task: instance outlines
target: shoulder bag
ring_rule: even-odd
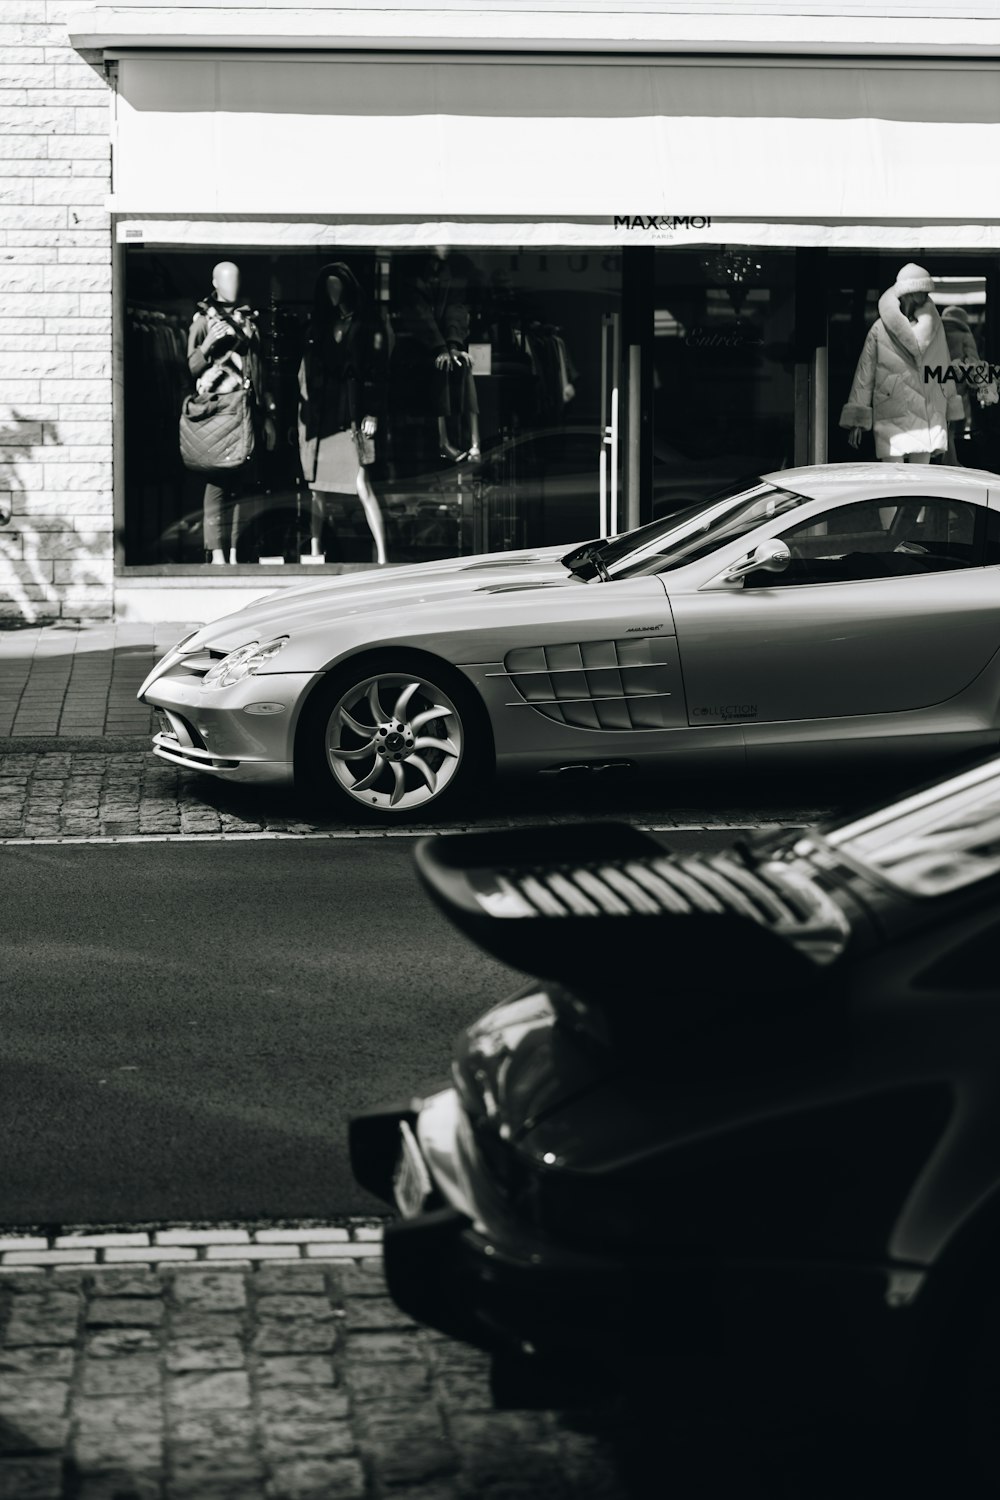
[[[240,468],[253,456],[255,445],[253,395],[251,385],[247,380],[241,388],[231,392],[188,395],[184,400],[179,423],[180,451],[184,467],[197,472]]]

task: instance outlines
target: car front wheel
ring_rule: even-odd
[[[385,669],[336,673],[321,689],[304,725],[304,758],[309,782],[335,796],[343,812],[348,807],[387,819],[405,817],[454,804],[467,787],[474,768],[473,745],[479,739],[471,691],[441,672]]]

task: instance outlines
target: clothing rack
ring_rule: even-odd
[[[187,343],[186,323],[181,313],[137,302],[127,302],[126,307],[126,337],[130,343],[129,380],[137,382],[136,390],[145,402],[153,402],[158,408],[158,417],[168,410],[173,415],[179,414],[181,404],[190,384],[186,353]]]
[[[187,334],[190,318],[177,306],[166,308],[134,298],[126,301],[124,325],[126,386],[126,465],[129,476],[130,553],[142,562],[185,561],[172,529],[188,505],[184,496],[188,478],[180,460],[177,424],[183,400],[193,386],[187,362]]]

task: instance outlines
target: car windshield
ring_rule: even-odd
[[[806,503],[809,498],[757,479],[749,485],[744,481],[736,491],[724,492],[693,504],[661,520],[618,537],[604,544],[600,550],[601,559],[612,579],[668,571],[698,559],[752,531],[766,521]]]
[[[824,832],[825,841],[913,896],[940,896],[1000,873],[1000,760],[995,759],[943,783],[927,788],[889,807]]]

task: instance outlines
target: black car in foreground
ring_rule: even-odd
[[[1000,759],[993,759],[866,812],[811,829],[762,834],[704,858],[673,854],[651,835],[615,824],[434,836],[417,845],[417,869],[435,901],[483,949],[536,977],[459,1036],[449,1080],[432,1096],[367,1113],[351,1122],[351,1155],[356,1178],[400,1213],[385,1229],[385,1270],[393,1299],[417,1320],[492,1352],[497,1404],[565,1406],[641,1385],[671,1416],[722,1413],[754,1423],[859,1420],[891,1430],[922,1412],[974,1423],[981,1435],[1000,1432],[1000,1321],[996,1307],[1000,1233]],[[970,1477],[954,1494],[979,1493]],[[992,1489],[1000,1489],[1000,1443]],[[978,1463],[964,1439],[963,1463]]]

